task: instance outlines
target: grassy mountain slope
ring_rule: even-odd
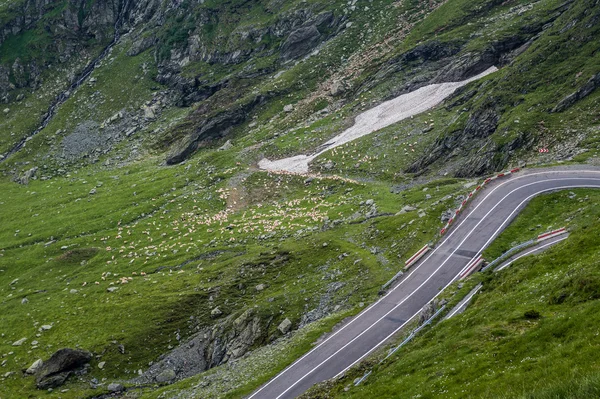
[[[0,65],[0,90],[5,104],[0,111],[0,194],[0,397],[39,396],[32,377],[23,377],[21,370],[63,347],[80,347],[94,353],[90,369],[47,397],[94,397],[106,392],[108,382],[121,381],[131,388],[131,397],[238,397],[249,392],[309,348],[317,337],[376,298],[380,286],[398,271],[407,256],[438,236],[442,213],[460,202],[473,178],[512,164],[563,161],[597,163],[599,91],[593,89],[573,102],[561,100],[584,87],[598,71],[598,3],[593,1],[390,1],[184,1],[179,4],[149,0],[134,3],[72,0],[32,9],[17,1],[0,3]],[[395,96],[430,83],[462,80],[495,64],[501,70],[458,91],[441,106],[321,155],[311,166],[312,176],[265,173],[255,166],[264,156],[273,159],[311,151],[350,125],[356,114]],[[122,12],[121,37],[81,86],[69,93],[48,125],[12,155],[7,152],[36,129],[52,103],[113,38],[115,19]],[[176,383],[160,388],[153,373],[163,371],[162,357],[203,335],[209,336],[205,356],[193,367],[175,369]],[[373,378],[382,379],[343,395],[383,394],[392,380],[416,394],[433,371],[429,366],[414,380],[399,379],[420,356],[409,366],[395,362]],[[521,328],[542,325],[551,309],[580,314],[580,322],[593,309],[594,301],[573,300],[540,306],[542,321],[521,321],[519,312],[505,317],[507,336],[514,333],[512,317]],[[435,349],[426,339],[409,347],[434,352],[459,345],[477,333],[460,332],[455,319],[427,334],[440,334]],[[523,269],[516,267],[491,279],[483,294],[498,302],[497,290]],[[589,250],[578,254],[584,273],[591,272],[594,245],[580,229],[568,241],[580,240]],[[486,332],[490,321],[481,314],[468,325]],[[292,45],[300,29],[310,48]],[[515,290],[513,300],[533,301],[525,291]],[[565,253],[553,264],[557,271],[571,255]],[[586,208],[591,232],[598,217]],[[287,318],[291,323],[291,334],[278,328]],[[549,155],[538,155],[537,147],[549,147]],[[499,387],[521,380],[510,376]],[[342,394],[340,384],[327,394]],[[418,209],[399,213],[407,204]],[[480,344],[488,350],[496,340]]]

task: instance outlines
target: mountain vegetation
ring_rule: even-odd
[[[598,0],[223,0],[0,0],[0,359],[0,397],[96,398],[111,395],[133,398],[244,397],[304,353],[325,333],[378,298],[381,288],[416,250],[439,239],[439,231],[476,182],[506,168],[578,163],[600,166],[600,4]],[[484,281],[482,293],[464,314],[430,328],[383,366],[377,354],[344,379],[315,386],[307,397],[385,397],[400,391],[411,397],[594,397],[600,389],[595,352],[598,299],[598,192],[578,189],[537,198],[488,250],[491,257],[547,227],[567,223],[572,232],[568,240],[542,255],[523,259],[500,274],[482,273],[445,294],[451,303],[461,299],[477,282]],[[356,116],[386,101],[433,84],[464,81],[494,67],[499,69],[458,89],[436,107],[316,156],[307,174],[262,170],[258,162],[312,153],[353,124]],[[355,388],[351,381],[375,366],[373,375]],[[539,317],[525,316],[532,309]]]

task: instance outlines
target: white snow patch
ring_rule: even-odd
[[[307,173],[309,169],[309,163],[314,159],[325,152],[391,125],[400,121],[428,110],[439,104],[457,89],[473,81],[499,70],[493,66],[480,74],[463,81],[428,85],[409,93],[398,96],[358,115],[355,119],[354,125],[325,143],[312,155],[299,155],[274,161],[264,158],[258,164],[260,169],[272,171],[285,171],[295,173]]]

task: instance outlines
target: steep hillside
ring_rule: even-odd
[[[509,166],[571,162],[598,164],[600,81],[600,2],[589,0],[555,1],[444,0],[440,1],[186,0],[182,1],[130,0],[0,0],[0,313],[0,398],[45,396],[66,398],[97,397],[108,392],[111,382],[125,385],[128,397],[239,397],[253,390],[307,350],[320,335],[376,298],[381,286],[400,269],[406,256],[433,240],[476,179]],[[500,70],[465,85],[436,107],[316,156],[306,174],[261,170],[258,162],[318,152],[326,142],[353,125],[355,116],[389,100],[432,84],[464,81],[493,67]],[[90,365],[57,385],[44,385],[22,371],[66,346],[91,352]]]

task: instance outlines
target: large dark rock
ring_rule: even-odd
[[[523,52],[531,43],[528,36],[511,36],[492,42],[487,48],[480,52],[470,52],[464,54],[441,70],[439,74],[433,81],[433,83],[449,82],[454,81],[462,81],[478,74],[493,66],[501,66],[509,63],[515,57]]]
[[[38,389],[45,389],[58,387],[63,384],[72,373],[83,368],[85,364],[89,362],[92,357],[91,353],[86,351],[67,348],[63,348],[54,353],[49,360],[45,361],[36,375],[36,385]]]
[[[292,32],[281,46],[281,59],[285,61],[298,58],[307,54],[318,45],[321,39],[321,34],[315,25],[309,25],[311,26],[302,27]]]
[[[431,61],[435,61],[458,54],[462,46],[456,42],[450,42],[442,43],[437,40],[433,40],[418,45],[412,49],[403,54],[398,61],[402,63],[409,63],[417,61],[422,62]]]
[[[197,132],[186,138],[172,149],[171,155],[167,159],[166,163],[169,165],[177,164],[183,161],[193,154],[196,150],[205,144],[217,140],[225,135],[233,127],[243,123],[246,119],[246,114],[242,107],[224,111],[207,120],[198,130]]]

